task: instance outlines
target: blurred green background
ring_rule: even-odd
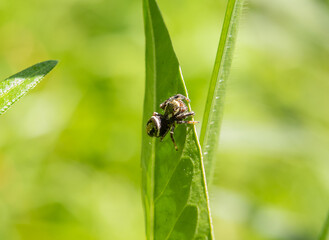
[[[0,118],[0,240],[108,240],[145,239],[143,211],[140,192],[141,180],[140,157],[142,108],[144,88],[144,38],[141,0],[57,0],[12,0],[0,2],[0,80],[42,60],[55,59],[61,61],[39,86]],[[234,240],[247,239],[316,239],[324,222],[329,205],[329,69],[329,3],[325,0],[284,0],[272,1],[250,0],[246,5],[241,25],[226,98],[225,113],[216,165],[214,184],[210,189],[211,205],[216,239]],[[180,0],[172,1],[158,0],[159,4],[171,35],[184,75],[197,120],[202,120],[202,114],[227,1],[211,0]]]

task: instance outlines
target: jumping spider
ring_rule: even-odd
[[[149,136],[154,137],[160,137],[161,142],[170,130],[170,135],[175,147],[176,151],[178,150],[177,146],[175,142],[174,137],[175,124],[192,124],[199,123],[196,121],[185,121],[185,119],[190,116],[194,116],[195,113],[192,111],[189,112],[187,107],[183,100],[190,103],[190,100],[186,97],[181,94],[176,95],[169,98],[161,104],[160,103],[160,108],[164,110],[164,114],[159,114],[161,113],[154,112],[152,116],[147,123],[146,129]]]

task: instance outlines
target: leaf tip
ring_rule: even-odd
[[[48,65],[51,69],[55,67],[58,63],[60,61],[56,60],[48,60],[43,62],[41,62]]]

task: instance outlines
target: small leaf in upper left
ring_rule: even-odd
[[[0,82],[0,116],[4,113],[17,101],[29,91],[35,87],[44,77],[47,74],[57,65],[58,61],[54,60],[49,60],[34,65],[20,72],[15,74],[4,80]]]

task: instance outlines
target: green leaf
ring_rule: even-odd
[[[228,0],[225,17],[223,25],[217,53],[214,67],[210,83],[203,119],[201,130],[200,141],[203,151],[205,170],[208,183],[209,183],[213,175],[212,168],[213,170],[212,164],[214,155],[218,145],[220,130],[223,114],[224,99],[227,81],[228,79],[231,66],[235,43],[237,36],[237,30],[243,4],[243,0]]]
[[[34,88],[43,78],[44,76],[54,68],[58,61],[51,60],[49,61],[45,61],[34,65],[6,79],[0,83],[0,115],[7,111],[10,107],[30,90]]]
[[[143,198],[146,220],[146,229],[147,239],[155,239],[159,240],[166,239],[213,239],[213,237],[206,184],[200,146],[196,134],[196,128],[192,125],[178,125],[175,131],[175,138],[178,148],[176,152],[169,135],[162,142],[157,138],[152,138],[147,135],[145,127],[153,112],[161,110],[159,105],[169,97],[179,93],[188,96],[177,58],[173,49],[169,35],[155,0],[143,0],[146,47],[146,76],[143,121],[142,146]]]
[[[322,230],[321,234],[319,238],[319,240],[329,240],[329,213],[328,211],[327,217]]]

